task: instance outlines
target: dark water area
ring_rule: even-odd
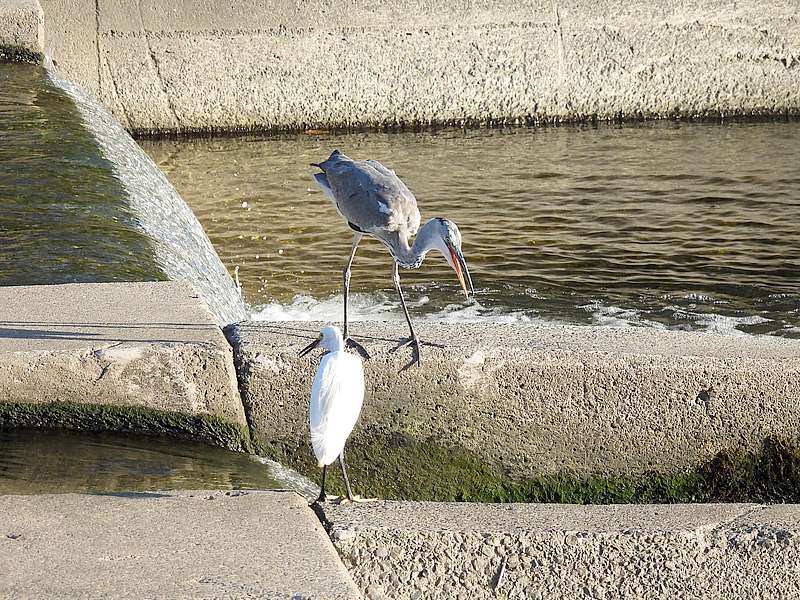
[[[624,325],[800,337],[800,168],[800,122],[714,124],[661,122],[640,124],[412,133],[321,133],[240,138],[140,141],[194,210],[229,270],[238,267],[245,295],[259,319],[341,319],[340,274],[352,241],[349,229],[312,181],[310,163],[322,160],[336,147],[356,158],[375,158],[396,171],[417,196],[423,219],[445,215],[458,223],[464,239],[464,250],[478,294],[475,301],[465,302],[452,272],[436,253],[431,253],[421,270],[402,272],[413,314],[444,320],[552,321],[583,324]],[[402,318],[391,283],[389,256],[379,243],[367,240],[360,248],[353,267],[353,311],[357,319]]]
[[[181,489],[249,489],[282,488],[298,489],[296,482],[251,456],[183,440],[105,433],[35,430],[0,431],[0,494],[25,494],[83,492],[136,492]]]
[[[125,193],[110,164],[102,155],[96,142],[82,124],[77,108],[66,94],[51,83],[42,67],[28,64],[0,62],[0,213],[0,285],[48,284],[82,282],[137,281],[165,279],[161,269],[157,266],[151,242],[136,229],[134,215],[128,210]]]

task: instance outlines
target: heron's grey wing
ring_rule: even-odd
[[[378,161],[372,159],[368,159],[363,162],[371,166],[378,171],[384,175],[388,177],[397,177],[395,171],[387,168]]]
[[[413,235],[419,227],[419,213],[414,195],[396,175],[381,165],[381,171],[367,161],[336,160],[325,173],[327,180],[336,200],[337,208],[344,218],[364,232],[380,235],[385,232],[399,232],[405,235]]]

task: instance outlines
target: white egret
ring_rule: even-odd
[[[414,195],[396,174],[376,160],[354,160],[335,149],[328,159],[312,166],[320,168],[323,172],[314,175],[315,180],[354,232],[351,251],[344,272],[344,337],[348,345],[354,346],[364,355],[369,357],[362,346],[348,338],[348,320],[347,311],[351,266],[359,243],[365,234],[373,236],[386,246],[394,259],[392,277],[410,332],[410,337],[396,348],[411,345],[417,365],[421,364],[420,342],[413,328],[400,285],[399,267],[419,269],[430,249],[439,251],[454,270],[466,297],[474,290],[467,265],[461,250],[461,235],[455,223],[440,217],[431,218],[420,229],[420,215]],[[409,237],[416,235],[413,245],[409,244]]]
[[[362,361],[359,357],[346,351],[342,332],[336,326],[327,326],[322,329],[318,338],[300,351],[299,355],[304,356],[318,346],[328,351],[321,358],[313,383],[309,411],[310,436],[314,453],[319,466],[323,468],[320,494],[316,502],[326,501],[325,486],[327,467],[335,461],[338,457],[346,490],[347,500],[354,501],[344,462],[344,446],[358,419],[362,407],[365,387]]]

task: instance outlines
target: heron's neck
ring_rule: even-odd
[[[420,228],[413,243],[410,247],[407,240],[401,238],[400,243],[399,251],[395,257],[399,264],[406,268],[419,268],[423,262],[427,253],[431,250],[437,248],[437,236],[441,237],[437,231],[437,224],[436,219],[431,219]]]

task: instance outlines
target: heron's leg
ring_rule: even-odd
[[[351,502],[353,502],[353,496],[348,476],[346,470],[344,460],[344,448],[339,457],[339,461],[341,468],[343,479],[345,484],[346,490],[347,499]]]
[[[363,237],[361,233],[355,231],[353,238],[352,246],[348,261],[343,272],[344,294],[344,312],[343,335],[345,339],[348,337],[348,310],[349,288],[351,276],[351,266],[357,250],[358,245]]]
[[[421,367],[421,357],[420,344],[413,327],[404,298],[400,283],[399,269],[399,265],[395,260],[393,268],[392,278],[397,291],[406,320],[409,328],[410,334],[409,339],[401,343],[396,349],[402,348],[407,345],[412,345],[414,350],[414,361]]]
[[[316,501],[317,502],[325,502],[326,500],[325,486],[327,466],[323,466],[321,484],[321,488],[320,493]]]
[[[364,235],[355,231],[350,255],[346,266],[343,272],[344,294],[344,308],[343,337],[347,346],[355,348],[363,358],[368,359],[370,356],[366,349],[361,345],[348,337],[348,313],[349,287],[351,276],[351,266],[357,250],[358,245]]]

